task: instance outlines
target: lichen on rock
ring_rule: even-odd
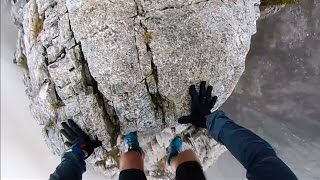
[[[178,134],[182,134],[186,146],[194,149],[205,169],[209,167],[225,149],[208,136],[204,130],[199,130],[187,125],[179,125],[176,120],[190,111],[190,99],[187,91],[189,86],[204,80],[213,86],[213,93],[219,97],[214,110],[221,106],[232,92],[245,67],[245,58],[250,46],[250,40],[256,29],[256,21],[259,15],[259,0],[242,1],[180,0],[159,1],[155,0],[126,0],[112,1],[96,0],[92,1],[76,0],[21,0],[15,2],[13,10],[15,21],[20,29],[16,55],[17,63],[25,66],[24,80],[31,103],[30,107],[33,115],[43,129],[45,141],[52,152],[59,155],[64,152],[63,139],[59,132],[61,122],[71,118],[92,137],[98,137],[103,143],[87,161],[90,166],[110,178],[117,178],[119,157],[124,148],[121,135],[131,131],[138,131],[141,144],[146,153],[145,167],[147,176],[156,178],[171,179],[173,174],[164,170],[161,165],[171,138]]]
[[[278,12],[284,7],[287,5],[296,4],[294,3],[299,3],[302,1],[300,0],[261,0],[260,9],[261,13],[260,15],[260,19],[265,19],[265,18],[270,16],[273,15]]]

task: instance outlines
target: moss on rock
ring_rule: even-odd
[[[291,4],[298,3],[301,1],[299,0],[261,0],[260,9],[263,10],[267,8],[268,6],[281,5]]]

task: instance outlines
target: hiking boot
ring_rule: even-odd
[[[142,150],[140,146],[138,141],[137,134],[136,132],[131,132],[129,133],[125,135],[124,134],[124,139],[126,144],[128,148],[128,151],[132,151],[133,150],[139,152],[140,154],[142,153],[141,150]]]
[[[168,148],[168,155],[167,164],[170,165],[172,158],[176,156],[181,152],[182,146],[182,140],[180,136],[177,136],[173,138]]]

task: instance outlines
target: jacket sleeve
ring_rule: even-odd
[[[226,147],[241,164],[245,167],[247,171],[246,175],[248,179],[253,180],[277,179],[286,180],[296,180],[297,178],[293,172],[289,168],[276,154],[274,150],[271,145],[261,138],[252,132],[247,129],[236,124],[231,120],[221,111],[217,111],[208,116],[207,125],[209,134],[217,141],[225,145]]]
[[[52,180],[80,180],[82,179],[82,175],[86,170],[86,164],[84,160],[84,155],[78,150],[72,150],[65,152],[62,157],[62,161],[61,162],[56,169],[53,174],[51,174],[49,179]]]

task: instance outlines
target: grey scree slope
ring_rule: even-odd
[[[103,147],[97,148],[95,152],[87,161],[89,165],[109,178],[117,178],[119,154],[124,150],[121,134],[132,131],[138,131],[141,144],[146,153],[146,174],[152,178],[172,179],[172,174],[164,171],[162,164],[170,139],[176,134],[184,134],[185,146],[193,148],[197,153],[202,164],[206,170],[225,149],[207,136],[204,131],[185,125],[177,125],[177,118],[189,113],[190,100],[187,91],[190,84],[198,84],[200,80],[207,80],[213,87],[213,93],[219,97],[215,109],[221,106],[231,93],[244,70],[246,55],[249,49],[251,36],[256,32],[256,21],[259,15],[259,0],[230,0],[226,1],[204,0],[99,0],[20,0],[15,2],[12,12],[19,31],[15,61],[24,73],[24,81],[27,88],[26,92],[31,101],[31,110],[35,118],[43,129],[44,138],[52,152],[59,155],[64,152],[63,138],[59,133],[60,123],[68,118],[74,119],[93,139],[96,135],[103,143]]]

